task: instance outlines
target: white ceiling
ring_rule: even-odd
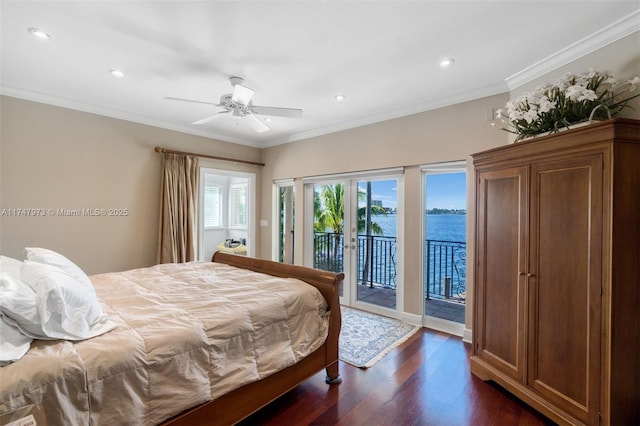
[[[640,29],[640,1],[239,1],[1,1],[1,94],[33,100],[256,147],[276,145],[414,113],[506,91],[608,43]],[[272,130],[257,134],[243,121],[229,116],[198,126],[189,123],[220,110],[214,106],[165,100],[168,96],[218,103],[221,95],[232,91],[230,76],[243,76],[245,85],[255,90],[254,104],[304,109],[303,119],[277,118],[267,124]],[[27,31],[33,26],[51,34],[50,40],[38,40]],[[438,63],[444,57],[455,57],[455,65],[443,70]],[[121,69],[126,75],[118,79],[107,72],[111,69]],[[338,103],[333,98],[342,93],[347,99]]]

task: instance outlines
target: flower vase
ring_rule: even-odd
[[[601,107],[605,109],[607,114],[607,119],[611,119],[611,113],[609,108],[605,105],[597,105],[591,112],[589,116],[586,120],[573,123],[563,127],[561,127],[554,131],[544,132],[538,134],[525,137],[518,140],[514,143],[517,143],[537,138],[537,137],[546,136],[578,128],[592,124],[603,120],[594,118],[595,112]]]

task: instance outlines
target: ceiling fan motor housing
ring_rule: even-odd
[[[233,111],[235,115],[244,116],[252,113],[252,104],[243,105],[237,102],[232,99],[232,94],[226,94],[221,96],[219,105],[229,112]]]

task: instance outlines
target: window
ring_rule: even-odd
[[[229,228],[247,228],[247,184],[234,184],[230,186],[229,199]]]
[[[219,245],[229,239],[245,241],[249,257],[254,255],[253,236],[255,232],[255,214],[254,207],[255,181],[256,175],[252,173],[200,167],[200,179],[198,204],[199,210],[199,219],[198,224],[199,230],[199,260],[210,260],[213,253],[217,250]]]
[[[204,200],[203,204],[204,208],[204,228],[215,228],[222,227],[222,216],[221,212],[222,208],[221,191],[221,186],[217,185],[204,185]]]

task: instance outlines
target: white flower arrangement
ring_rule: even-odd
[[[554,83],[523,94],[513,101],[507,102],[505,108],[497,111],[496,117],[509,126],[502,129],[517,134],[516,142],[526,137],[545,133],[553,133],[573,124],[590,120],[610,118],[626,107],[630,107],[628,102],[639,94],[624,98],[625,93],[633,92],[640,84],[640,77],[620,82],[614,79],[610,71],[599,72],[592,69],[582,74],[569,73]]]

